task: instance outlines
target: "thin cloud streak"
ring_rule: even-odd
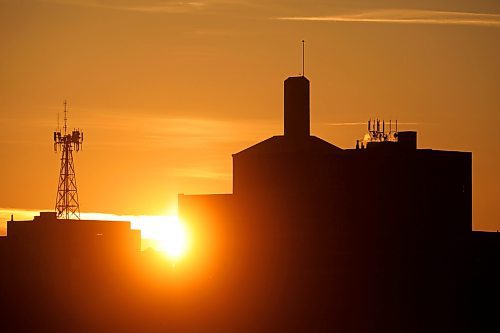
[[[230,173],[226,173],[208,170],[204,169],[188,168],[175,168],[172,170],[174,177],[185,178],[196,178],[218,180],[231,180],[232,174]]]
[[[249,6],[251,3],[241,0],[205,0],[193,1],[171,0],[150,0],[146,1],[142,0],[126,0],[122,1],[98,0],[38,0],[40,1],[65,5],[71,5],[75,6],[99,8],[106,9],[124,11],[143,13],[156,13],[177,14],[188,13],[200,10],[212,5],[244,5]]]
[[[97,0],[41,0],[44,2],[55,3],[55,4],[97,8],[146,13],[164,13],[179,14],[201,9],[207,4],[203,1],[177,1],[173,0],[169,1],[160,1],[156,0],[146,1],[142,1],[132,0],[119,2],[115,1]]]
[[[484,26],[493,27],[500,27],[500,14],[495,14],[463,12],[422,10],[400,9],[386,9],[353,14],[348,14],[328,16],[282,17],[278,18],[279,20],[300,21],[312,21],[343,22],[378,23],[409,24],[440,25]]]
[[[216,120],[208,118],[173,118],[150,115],[133,116],[99,115],[87,118],[81,124],[83,128],[90,128],[101,131],[114,132],[118,135],[122,134],[122,140],[91,142],[91,146],[124,146],[139,145],[143,147],[165,147],[192,148],[197,149],[208,146],[251,141],[260,136],[272,135],[280,125],[276,122],[265,120],[243,120],[239,121],[229,120]]]

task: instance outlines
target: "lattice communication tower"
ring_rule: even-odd
[[[67,102],[64,100],[64,130],[62,133],[60,129],[54,132],[54,151],[57,152],[58,150],[62,152],[60,170],[55,210],[58,218],[67,219],[80,219],[80,215],[76,179],[73,157],[73,149],[77,152],[79,151],[83,143],[83,132],[79,130],[74,130],[70,133],[67,133]]]

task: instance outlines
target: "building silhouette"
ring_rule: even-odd
[[[472,154],[468,152],[417,149],[417,132],[396,132],[391,140],[375,140],[357,145],[356,149],[343,149],[310,134],[309,80],[303,76],[287,78],[284,83],[284,135],[274,136],[233,155],[233,193],[220,195],[179,195],[179,214],[199,232],[200,252],[194,255],[210,276],[217,276],[224,290],[236,299],[231,307],[243,306],[238,322],[248,331],[287,332],[469,332],[489,323],[484,298],[494,288],[492,277],[498,278],[500,238],[498,234],[472,232]],[[481,289],[482,275],[488,275],[489,286]]]
[[[31,221],[7,221],[7,237],[0,237],[0,287],[2,320],[0,324],[0,332],[72,332],[99,331],[103,326],[101,316],[110,320],[127,313],[117,307],[117,303],[128,297],[123,290],[130,286],[135,270],[139,269],[141,243],[140,230],[130,230],[130,222],[115,222],[109,221],[56,219],[56,212],[42,212]],[[115,328],[122,326],[120,322],[115,322]]]

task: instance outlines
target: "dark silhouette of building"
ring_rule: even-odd
[[[0,237],[0,307],[2,332],[356,332],[477,332],[497,330],[500,256],[500,233],[472,232],[472,153],[418,149],[416,132],[384,131],[385,123],[369,126],[370,139],[357,143],[356,149],[343,149],[310,134],[309,81],[305,76],[287,78],[285,82],[284,135],[274,136],[233,155],[233,194],[179,195],[179,213],[190,229],[192,246],[190,255],[172,269],[159,265],[155,254],[149,251],[140,252],[140,232],[131,230],[128,222],[57,220],[54,213],[42,213],[32,221],[8,221],[6,237]]]
[[[480,290],[481,271],[498,278],[499,250],[500,238],[497,234],[472,232],[472,153],[417,148],[417,132],[395,132],[391,141],[381,138],[363,144],[355,149],[342,149],[310,134],[309,97],[309,81],[305,76],[286,78],[284,89],[284,135],[272,137],[233,155],[233,194],[219,195],[179,195],[179,213],[198,232],[199,252],[193,255],[211,279],[217,278],[222,292],[232,295],[227,307],[236,310],[231,312],[239,331],[299,332],[468,332],[487,322],[479,320],[477,314],[483,311],[486,289]]]
[[[7,222],[7,237],[0,237],[0,247],[1,283],[0,287],[2,320],[0,330],[4,332],[43,332],[84,331],[84,327],[91,328],[96,326],[96,312],[107,313],[105,307],[114,303],[109,301],[119,298],[124,280],[129,280],[132,275],[132,269],[136,269],[141,244],[140,231],[130,229],[130,222],[119,222],[88,220],[76,220],[56,219],[56,212],[43,212],[32,221],[16,221],[12,220]]]

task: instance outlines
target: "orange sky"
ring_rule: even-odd
[[[69,102],[70,128],[82,127],[86,135],[83,150],[75,157],[81,211],[134,215],[160,214],[174,211],[177,193],[231,193],[231,154],[274,134],[282,133],[282,83],[287,76],[300,74],[300,40],[306,39],[306,72],[312,87],[312,133],[347,149],[365,133],[364,122],[371,117],[400,120],[403,129],[416,129],[419,133],[419,147],[426,148],[473,151],[474,228],[493,230],[500,228],[499,200],[500,196],[500,150],[497,137],[500,120],[500,3],[496,1],[291,1],[201,0],[197,1],[123,0],[0,0],[0,153],[0,208],[53,209],[59,169],[59,155],[52,152],[52,136],[64,98]]]

